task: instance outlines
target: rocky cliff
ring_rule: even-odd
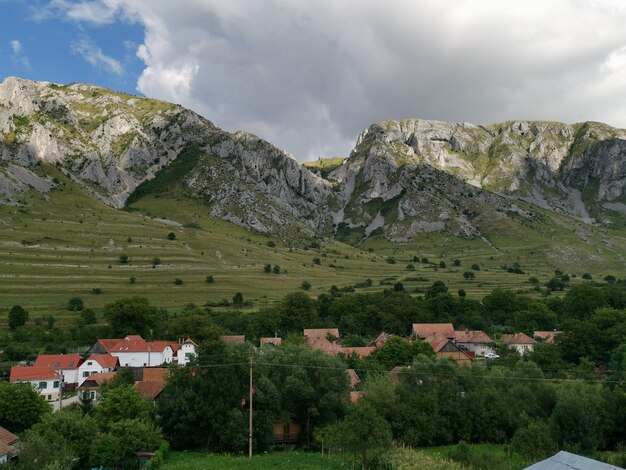
[[[34,189],[45,194],[57,184],[40,168],[51,163],[100,200],[118,208],[145,195],[161,193],[175,181],[180,194],[203,201],[210,214],[253,230],[282,236],[336,236],[353,240],[377,234],[402,242],[428,233],[440,232],[465,237],[485,237],[481,226],[522,218],[532,224],[542,210],[559,213],[585,223],[610,224],[626,215],[626,132],[599,123],[567,124],[548,122],[509,122],[484,126],[423,120],[385,121],[364,130],[348,158],[306,168],[285,152],[246,132],[227,133],[195,113],[179,106],[82,84],[61,85],[8,78],[0,86],[0,204],[20,204],[20,193]]]

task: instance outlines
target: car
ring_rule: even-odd
[[[494,353],[488,352],[489,353],[485,353],[484,357],[487,359],[496,359],[500,357],[500,356]]]

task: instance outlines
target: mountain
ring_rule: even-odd
[[[582,241],[588,241],[588,227],[623,228],[626,214],[626,131],[591,122],[571,125],[536,121],[481,125],[422,120],[388,121],[372,125],[360,135],[350,157],[300,165],[293,157],[248,132],[226,133],[204,118],[180,106],[82,84],[60,85],[9,77],[0,86],[0,204],[19,205],[23,193],[34,188],[45,195],[58,185],[41,167],[52,164],[83,189],[114,208],[131,208],[144,197],[179,198],[201,201],[210,216],[224,219],[256,232],[272,234],[286,240],[331,236],[355,244],[376,235],[395,242],[407,242],[431,234],[481,240],[497,249],[493,239],[509,232],[514,239],[522,231],[548,236],[558,224],[576,232]]]

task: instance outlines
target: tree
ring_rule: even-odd
[[[480,266],[477,264],[472,264],[471,267],[471,269],[476,271],[480,270]]]
[[[310,290],[311,286],[311,285],[308,281],[304,280],[306,281],[302,281],[301,285],[301,289],[306,290],[306,291]]]
[[[465,289],[462,289],[462,288],[458,290],[458,296],[463,298],[466,297],[467,293],[466,293]]]
[[[439,264],[439,267],[442,268],[446,268],[447,266],[445,262],[446,261],[441,260]]]
[[[523,427],[517,429],[512,439],[511,444],[512,449],[521,455],[526,459],[535,461],[546,457],[554,453],[558,449],[550,434],[550,428],[546,423],[538,421],[534,421]]]
[[[179,278],[175,278],[174,283],[176,285],[182,285],[184,281],[183,280]]]
[[[14,433],[20,433],[29,428],[42,419],[42,417],[51,411],[50,407],[36,391],[29,384],[6,382],[0,382],[0,425]]]
[[[119,256],[119,260],[120,264],[127,264],[129,261],[129,256],[126,254],[122,254]]]
[[[588,280],[592,280],[592,276],[591,274],[586,272],[587,273],[583,273],[582,278],[583,279]]]
[[[124,298],[108,304],[104,305],[104,317],[109,324],[113,337],[122,337],[129,334],[147,335],[158,319],[159,310],[155,307],[151,306],[146,298],[140,297],[134,297],[130,298]]]
[[[454,259],[453,262],[453,266],[457,267],[461,265],[461,261],[458,259]]]
[[[431,287],[429,287],[426,293],[426,298],[431,298],[443,293],[447,293],[448,289],[444,282],[440,281],[437,281],[433,283]]]
[[[303,292],[295,292],[285,296],[276,307],[279,313],[280,323],[280,328],[283,335],[287,333],[301,333],[304,328],[309,328],[315,325],[317,321],[317,310],[315,301]]]
[[[608,284],[612,284],[616,282],[616,277],[612,275],[608,275],[604,277],[604,281],[608,283]]]
[[[149,401],[140,397],[138,391],[131,385],[123,385],[115,388],[109,388],[103,393],[103,397],[96,409],[95,418],[98,425],[101,430],[109,430],[113,423],[126,419],[137,419],[148,422],[152,420],[153,408]]]
[[[15,305],[9,310],[8,321],[9,328],[13,330],[25,324],[28,318],[28,312],[24,308],[19,305]]]
[[[396,292],[403,292],[404,290],[404,285],[400,282],[398,282],[394,284],[393,289]]]
[[[79,297],[74,297],[69,300],[67,309],[74,312],[78,311],[82,311],[84,309],[84,305],[83,300]]]
[[[371,405],[365,402],[359,402],[350,408],[347,415],[343,421],[325,428],[317,437],[330,447],[344,449],[360,457],[362,469],[367,469],[369,465],[368,453],[384,450],[391,447],[392,441],[391,427],[387,421],[377,413]]]
[[[463,273],[463,277],[467,280],[475,279],[475,273],[471,271],[466,271]]]
[[[153,267],[157,267],[156,266],[161,264],[161,261],[159,257],[155,257],[154,259],[153,257],[152,263]]]
[[[214,279],[213,275],[209,275],[207,276],[206,277],[206,282],[210,284],[214,283]]]
[[[265,264],[264,268],[264,272],[266,273],[270,273],[272,272],[272,268],[271,264]]]
[[[570,318],[575,318],[581,320],[586,320],[592,316],[596,309],[608,306],[606,299],[604,297],[602,290],[595,288],[588,284],[580,284],[569,289],[564,298],[564,304],[565,314]]]
[[[280,274],[281,270],[280,266],[278,265],[274,265],[273,270],[272,268],[272,272],[276,274]]]
[[[241,292],[237,292],[233,297],[232,302],[234,306],[239,307],[243,305],[244,301],[243,296]]]
[[[86,325],[90,325],[96,323],[97,318],[95,312],[91,309],[85,309],[81,311],[80,315],[82,319],[83,319]]]
[[[167,239],[172,241],[175,240],[176,240],[176,234],[174,232],[170,232],[169,234],[168,232]]]
[[[427,343],[423,341],[410,341],[398,336],[391,336],[386,340],[381,348],[377,348],[366,360],[373,361],[383,366],[385,370],[390,370],[396,366],[402,365],[402,366],[410,364],[418,355],[423,354],[432,357],[435,355],[431,346]]]

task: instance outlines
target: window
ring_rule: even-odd
[[[43,381],[41,382],[39,382],[38,387],[39,389],[43,389],[47,388],[47,382]]]
[[[84,371],[82,375],[83,378],[89,377],[90,373],[89,371]]]
[[[54,381],[53,384],[53,388],[59,388],[59,381]]]
[[[91,366],[92,365],[92,361],[90,361],[86,363],[88,364],[86,365]]]
[[[52,396],[51,395],[47,395],[47,400],[50,401],[52,400]]]

